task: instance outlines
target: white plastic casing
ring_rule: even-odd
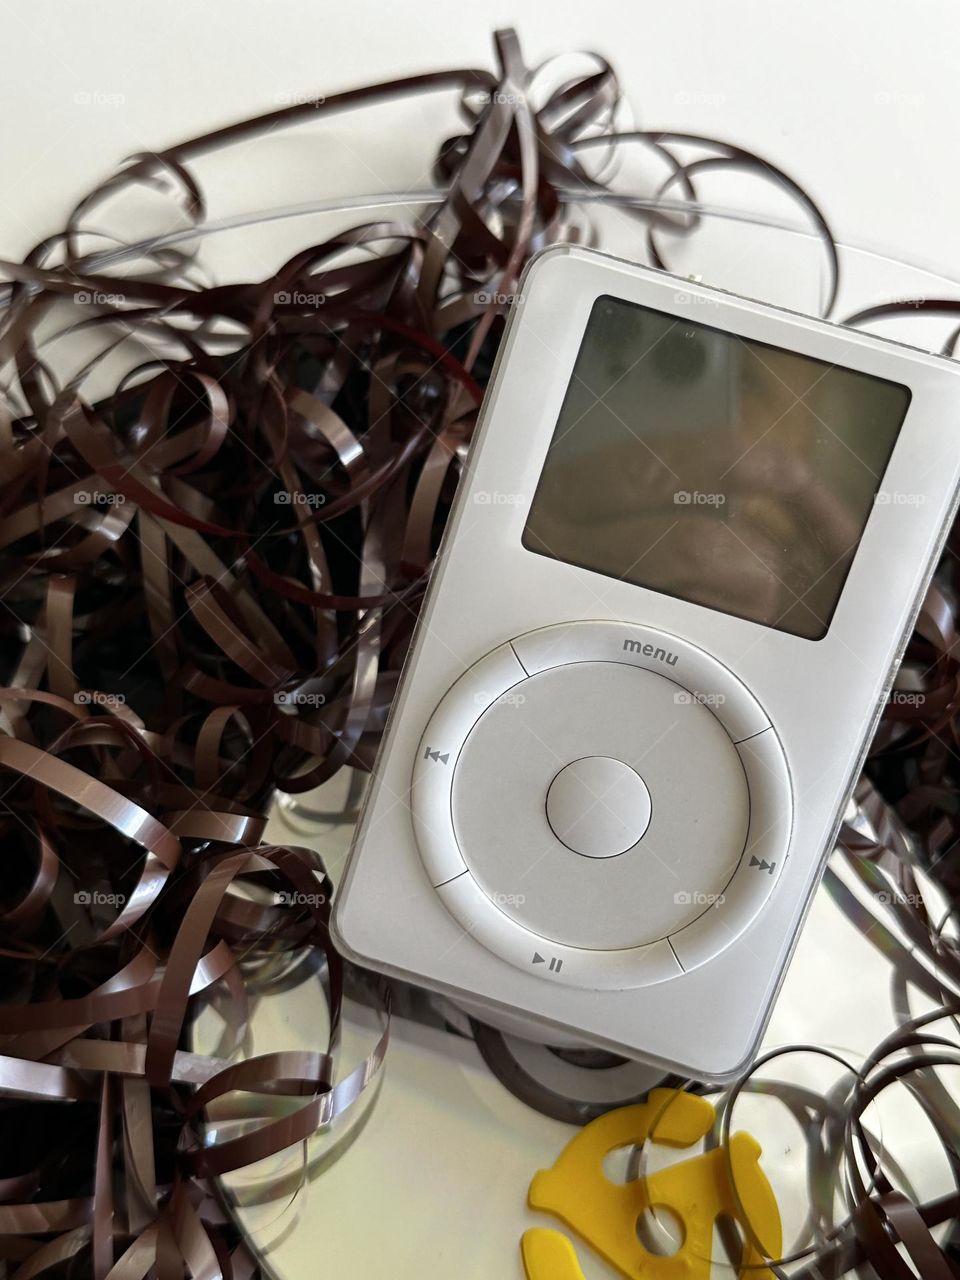
[[[960,473],[960,369],[948,360],[575,247],[558,245],[536,256],[523,277],[387,729],[334,914],[335,937],[346,955],[364,966],[465,999],[492,1015],[519,1015],[542,1040],[576,1038],[692,1077],[724,1081],[746,1068],[756,1049],[955,509]],[[912,399],[829,629],[814,642],[533,553],[522,546],[521,535],[593,303],[605,294],[686,318],[701,319],[708,301],[710,326],[903,384]],[[731,697],[713,709],[744,763],[753,811],[739,876],[759,830],[781,850],[775,867],[757,901],[732,893],[728,937],[718,944],[717,922],[674,934],[640,963],[625,948],[597,949],[576,970],[584,950],[553,948],[561,967],[525,959],[528,939],[510,901],[498,908],[476,885],[456,844],[449,791],[433,790],[422,764],[453,771],[470,732],[470,697],[479,720],[500,695],[536,673],[542,629],[586,622],[608,624],[608,630],[572,627],[565,643],[588,643],[579,661],[595,661],[597,635],[613,635],[613,649],[599,660],[644,664],[642,649],[623,649],[632,628],[651,628],[682,654],[665,676],[693,693],[709,693],[722,680]],[[444,765],[423,755],[431,748],[453,753]],[[502,759],[505,777],[520,764]],[[881,498],[909,493],[910,503]],[[428,779],[420,795],[414,772]]]

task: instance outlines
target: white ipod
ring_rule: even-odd
[[[701,1079],[731,1079],[753,1056],[956,507],[960,472],[960,371],[952,361],[575,247],[558,246],[537,255],[524,275],[389,722],[335,912],[336,939],[355,962],[446,993],[549,1042],[574,1038]]]

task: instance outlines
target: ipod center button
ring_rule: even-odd
[[[633,768],[619,760],[603,756],[587,756],[574,761],[560,770],[552,780],[546,795],[546,810],[548,822],[557,838],[572,851],[585,857],[601,859],[618,856],[633,846],[642,838],[650,823],[652,808],[650,794],[643,780]]]

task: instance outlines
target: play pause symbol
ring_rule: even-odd
[[[549,966],[550,971],[557,972],[561,971],[563,961],[555,957],[550,959]],[[535,965],[547,963],[545,958],[535,951],[531,963]]]

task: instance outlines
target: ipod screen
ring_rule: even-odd
[[[885,500],[881,480],[910,400],[906,386],[735,335],[710,325],[711,302],[702,300],[696,323],[607,296],[594,305],[524,531],[523,544],[532,551],[813,640],[825,636],[873,503]]]

